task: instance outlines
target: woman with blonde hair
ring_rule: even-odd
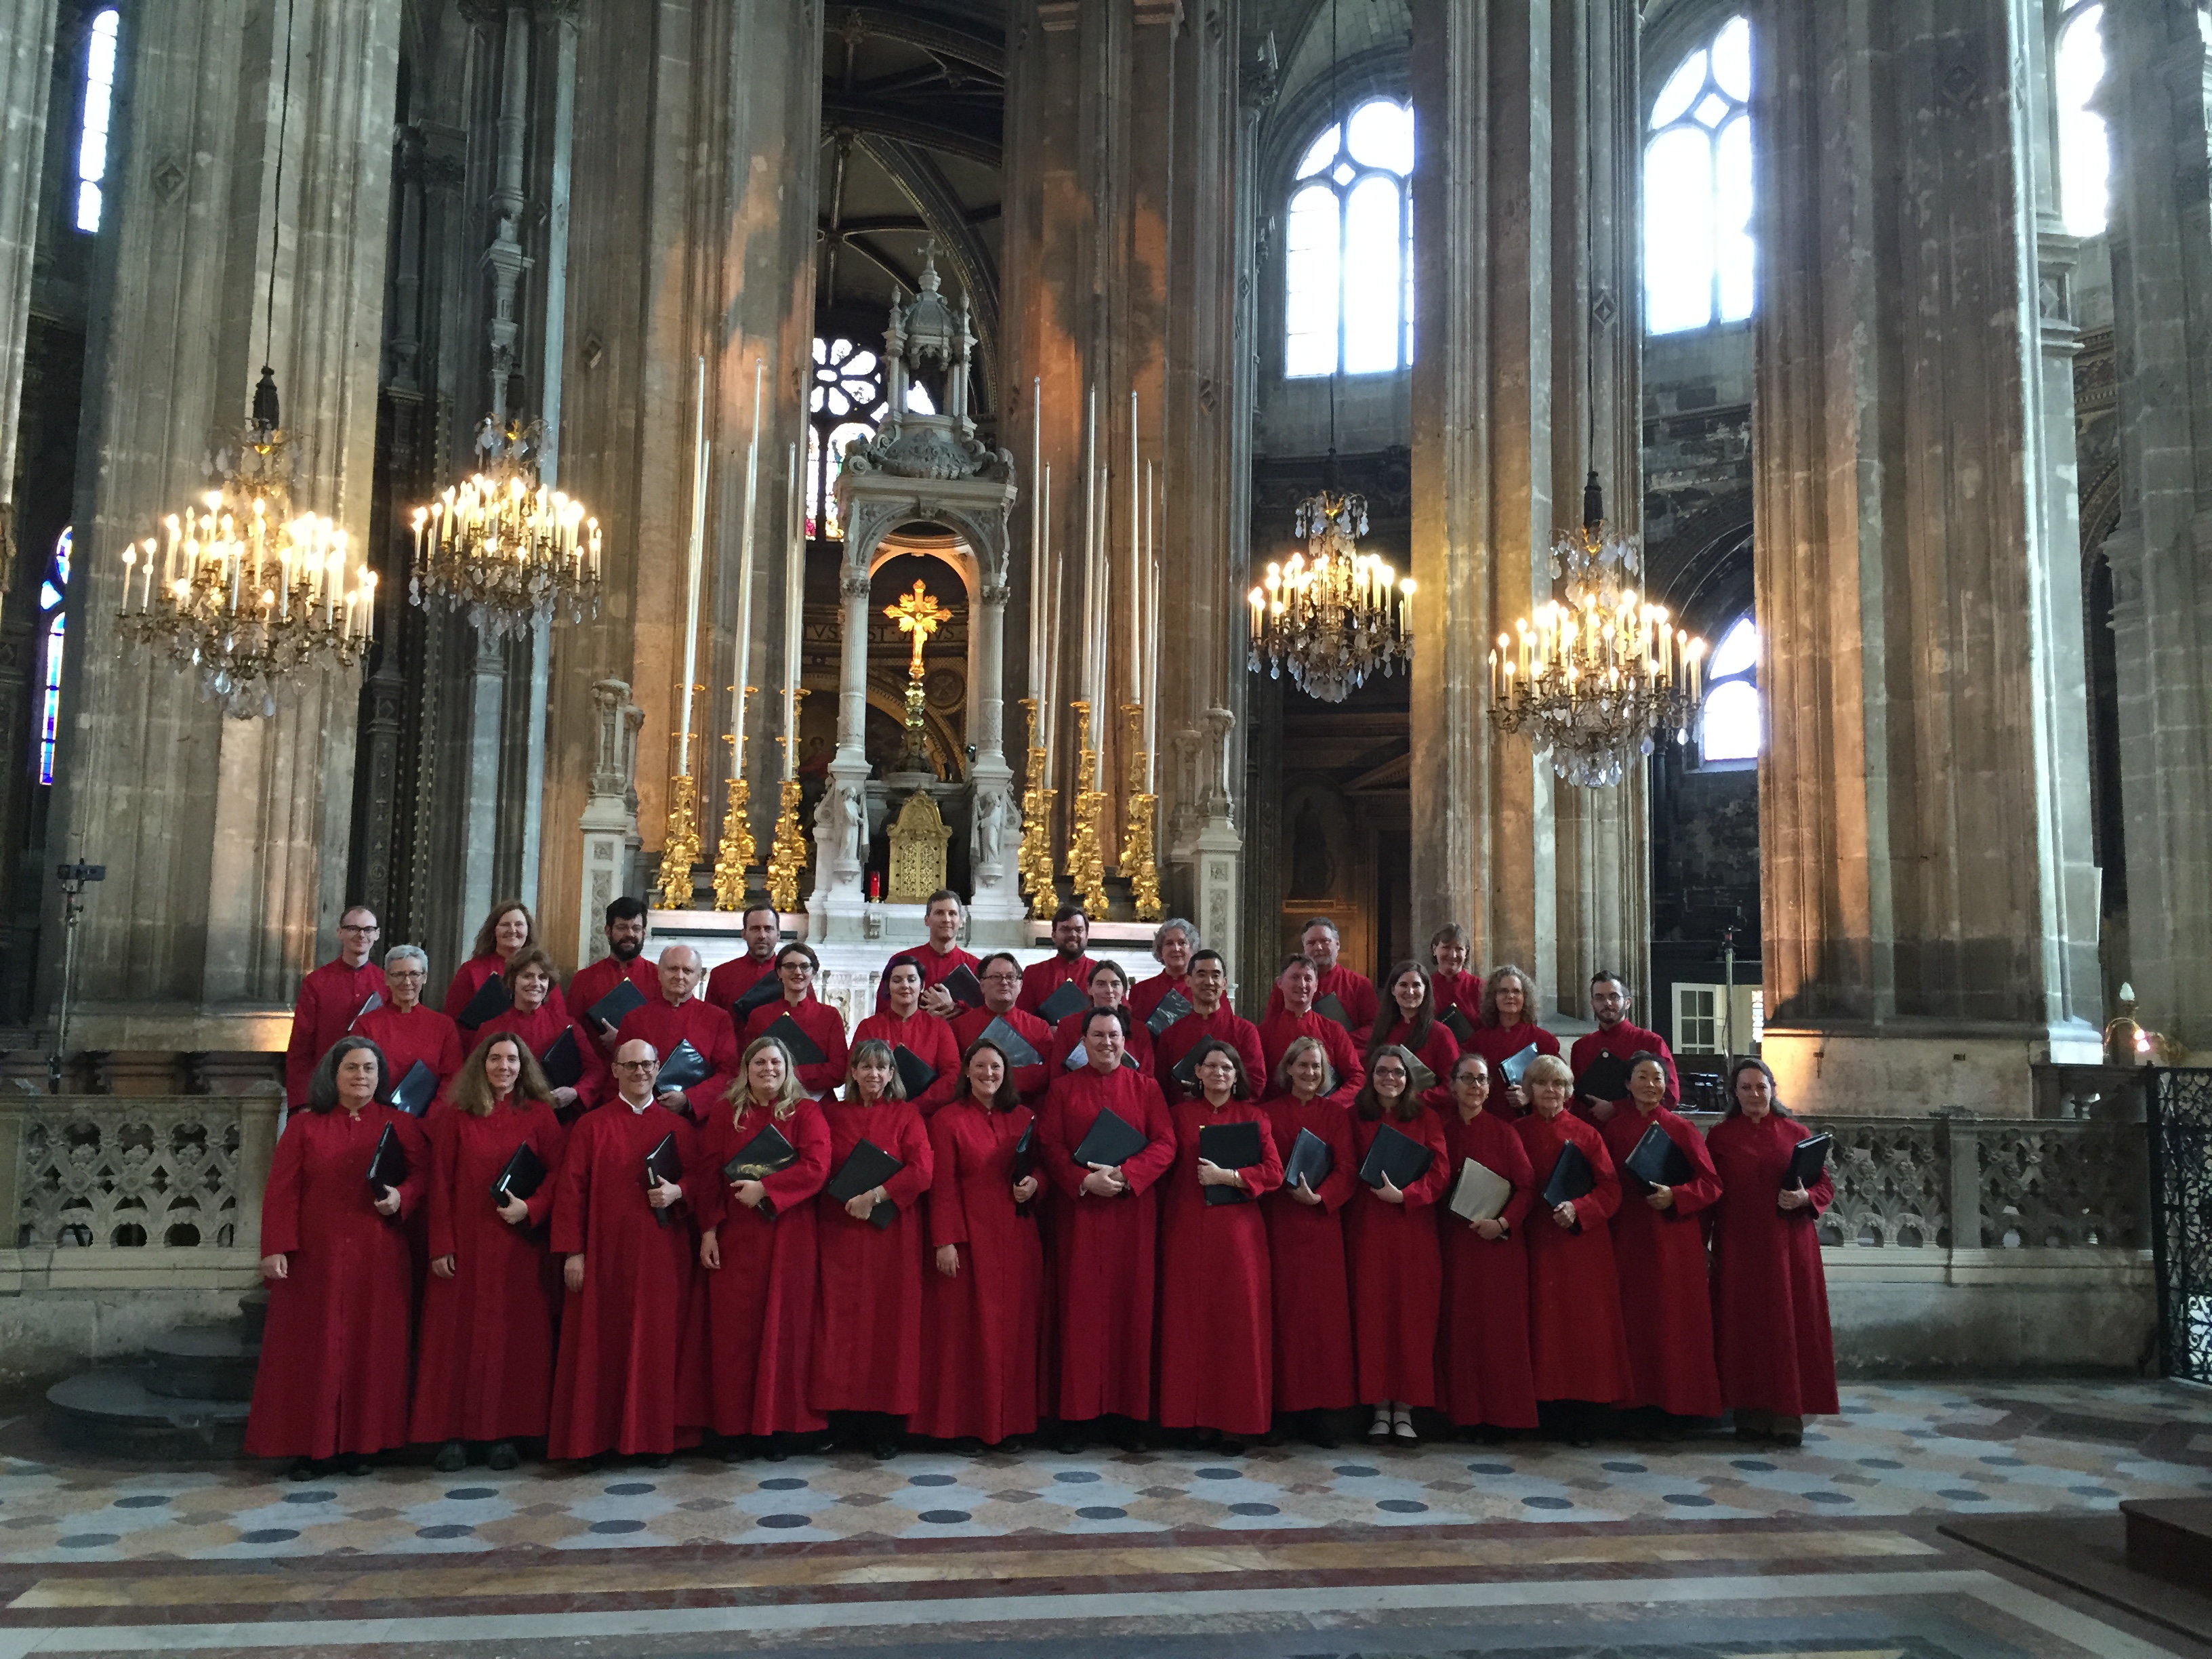
[[[433,1162],[428,1206],[430,1275],[425,1284],[410,1437],[417,1443],[441,1443],[434,1466],[446,1474],[465,1468],[470,1444],[489,1444],[488,1466],[509,1470],[520,1461],[514,1442],[546,1434],[555,1363],[554,1301],[546,1249],[536,1230],[550,1213],[567,1139],[541,1070],[526,1043],[511,1030],[498,1030],[477,1044],[449,1088],[449,1106],[428,1122]],[[501,1178],[525,1145],[543,1172],[528,1195],[504,1189]]]
[[[471,1039],[491,1018],[469,1015],[471,1006],[489,980],[505,973],[507,964],[521,950],[538,943],[532,911],[518,899],[495,902],[477,931],[469,956],[457,969],[444,999],[441,1010],[460,1025],[465,1041]],[[547,1000],[565,1019],[566,1003],[556,983]]]
[[[1352,1321],[1341,1211],[1355,1192],[1357,1164],[1348,1113],[1328,1097],[1337,1085],[1322,1040],[1304,1035],[1288,1043],[1277,1070],[1277,1091],[1265,1103],[1270,1131],[1286,1178],[1303,1131],[1320,1140],[1328,1154],[1329,1170],[1317,1181],[1288,1181],[1260,1200],[1269,1248],[1273,1411],[1311,1443],[1327,1449],[1338,1443],[1329,1414],[1355,1403]]]
[[[820,1106],[805,1093],[787,1050],[774,1038],[757,1038],[746,1047],[724,1109],[712,1110],[697,1132],[698,1171],[690,1184],[706,1287],[679,1370],[702,1378],[707,1389],[702,1426],[738,1445],[758,1444],[772,1461],[781,1461],[792,1435],[819,1431],[826,1424],[808,1401],[817,1271],[817,1195],[830,1172],[831,1136]],[[785,1145],[757,1146],[771,1128]]]
[[[1492,1109],[1508,1103],[1523,1114],[1530,1108],[1525,1079],[1516,1085],[1505,1077],[1506,1062],[1534,1046],[1540,1056],[1559,1056],[1562,1048],[1557,1037],[1536,1024],[1537,1003],[1534,980],[1523,970],[1509,963],[1493,968],[1482,983],[1481,1014],[1472,1040],[1462,1047],[1484,1057],[1492,1081]]]
[[[816,1412],[844,1415],[847,1443],[864,1447],[882,1461],[896,1455],[903,1422],[919,1406],[923,1259],[927,1229],[916,1206],[933,1182],[933,1156],[923,1119],[904,1093],[890,1044],[872,1037],[854,1044],[848,1057],[843,1099],[822,1103],[830,1135],[831,1186],[864,1140],[900,1163],[897,1172],[842,1202],[825,1191],[817,1198],[818,1271],[809,1401]]]

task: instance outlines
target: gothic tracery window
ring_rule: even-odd
[[[88,33],[76,165],[77,198],[73,218],[76,230],[95,233],[100,227],[119,29],[119,12],[111,7],[94,15]]]
[[[1285,374],[1291,378],[1391,372],[1410,364],[1413,356],[1412,214],[1408,179],[1413,161],[1413,118],[1410,106],[1385,97],[1369,100],[1316,137],[1299,163],[1286,217]]]
[[[1699,725],[1699,755],[1704,763],[1756,762],[1762,747],[1763,721],[1756,677],[1759,639],[1753,619],[1747,615],[1735,623],[1723,635],[1707,664]]]
[[[2106,66],[2100,29],[2104,5],[2076,2],[2062,21],[2052,59],[2057,105],[2057,139],[2060,206],[2066,231],[2074,236],[2094,236],[2104,233],[2108,219],[2109,145],[2106,122],[2091,105],[2104,79]]]
[[[1662,335],[1747,319],[1752,313],[1755,247],[1752,238],[1751,34],[1747,20],[1739,15],[1724,23],[1707,43],[1688,53],[1662,87],[1650,113],[1644,157],[1644,223],[1647,331]]]
[[[873,436],[889,409],[881,355],[848,338],[817,337],[813,343],[813,380],[809,397],[805,491],[805,534],[810,539],[842,540],[844,537],[835,493],[846,447],[855,440]],[[906,408],[912,413],[935,413],[929,394],[921,386],[908,386]]]

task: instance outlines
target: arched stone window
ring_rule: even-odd
[[[1410,364],[1413,357],[1412,212],[1407,180],[1413,160],[1413,118],[1410,106],[1387,97],[1362,102],[1342,123],[1332,123],[1311,142],[1298,165],[1286,216],[1285,374],[1293,378],[1393,372]]]
[[[1754,618],[1745,615],[1728,629],[1713,652],[1707,668],[1698,728],[1700,759],[1705,764],[1757,762],[1762,747],[1763,720],[1757,682],[1759,641]]]
[[[1662,335],[1747,319],[1753,309],[1754,246],[1752,237],[1751,33],[1747,20],[1739,15],[1725,22],[1706,44],[1689,52],[1663,83],[1649,117],[1643,193],[1647,332]]]
[[[2100,27],[2104,5],[2078,1],[2067,10],[2058,30],[2052,61],[2057,106],[2057,138],[2060,206],[2066,231],[2085,238],[2103,234],[2107,225],[2110,157],[2106,122],[2091,104],[2104,79],[2106,67]]]
[[[835,491],[846,447],[855,439],[873,436],[887,411],[880,354],[845,337],[817,338],[813,341],[813,379],[809,398],[805,493],[805,534],[811,539],[842,540]],[[935,413],[927,390],[917,385],[909,387],[907,403],[910,412]]]

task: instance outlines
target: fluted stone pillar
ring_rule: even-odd
[[[5,0],[0,6],[0,589],[12,575],[15,550],[13,485],[40,185],[56,24],[56,0]]]
[[[2198,1060],[2212,1048],[2212,121],[2206,91],[2212,60],[2198,9],[2180,0],[2136,0],[2104,13],[2107,78],[2099,100],[2110,124],[2112,163],[2110,225],[2124,513],[2104,546],[2113,575],[2128,895],[2128,966],[2142,1024],[2179,1040]]]
[[[380,332],[400,0],[297,0],[281,203],[275,193],[286,9],[211,0],[199,5],[143,7],[125,31],[118,90],[130,100],[108,173],[116,273],[88,368],[86,427],[95,448],[79,499],[82,647],[70,652],[64,726],[49,842],[54,856],[107,865],[81,925],[72,1040],[88,1048],[279,1049],[297,976],[331,951],[344,879],[358,682],[350,672],[307,678],[270,720],[229,720],[169,664],[131,656],[115,633],[124,544],[200,489],[211,433],[239,425],[263,361],[276,370],[286,428],[300,436],[294,505],[332,517],[358,542],[368,532]],[[41,995],[49,1008],[58,995],[60,927],[52,925]],[[274,338],[263,331],[273,229],[277,234]]]
[[[2057,595],[2078,589],[2077,550],[2053,544],[2044,494],[2072,483],[2043,453],[2042,357],[2032,159],[2019,143],[2022,109],[2044,94],[2027,76],[2021,31],[2039,26],[2015,0],[1975,0],[1939,15],[1860,0],[1811,7],[1768,0],[1753,9],[1755,86],[1777,91],[1757,107],[1754,494],[1757,592],[1769,735],[1759,768],[1767,1058],[1788,1100],[1816,1109],[2025,1110],[2031,1060],[2094,1057],[2100,1012],[2078,611]]]

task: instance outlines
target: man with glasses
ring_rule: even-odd
[[[703,976],[699,952],[690,945],[678,944],[666,946],[659,957],[657,995],[624,1017],[616,1038],[617,1051],[635,1042],[648,1045],[665,1067],[684,1042],[704,1061],[711,1075],[680,1088],[664,1079],[658,1083],[656,1091],[665,1106],[700,1119],[726,1102],[729,1086],[738,1073],[738,1053],[729,1015],[695,995]]]
[[[288,1108],[299,1109],[307,1104],[310,1079],[322,1058],[349,1030],[373,996],[380,1001],[385,983],[382,970],[368,960],[380,932],[376,916],[366,906],[353,906],[341,915],[337,932],[339,955],[304,976],[298,994],[286,1055],[285,1101]]]
[[[1025,1104],[1039,1107],[1054,1077],[1045,1059],[1052,1044],[1053,1029],[1045,1021],[1016,1006],[1022,986],[1022,973],[1018,959],[1009,952],[996,952],[982,958],[977,970],[985,999],[984,1008],[962,1011],[951,1023],[958,1049],[963,1056],[996,1020],[1001,1020],[1037,1054],[1037,1062],[1012,1067],[1011,1079]]]

